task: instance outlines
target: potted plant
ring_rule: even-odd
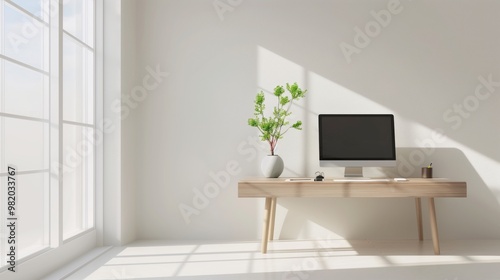
[[[283,135],[287,133],[290,128],[302,130],[302,122],[299,120],[292,124],[287,121],[287,117],[291,115],[290,109],[293,102],[298,100],[304,97],[307,90],[303,90],[295,83],[291,85],[286,83],[286,92],[284,87],[279,85],[274,88],[274,95],[277,99],[277,104],[274,108],[271,116],[265,117],[265,94],[261,91],[257,94],[254,102],[255,106],[254,117],[248,119],[248,124],[253,127],[256,127],[261,133],[260,137],[262,141],[268,142],[270,147],[270,155],[264,158],[261,165],[261,169],[266,177],[276,178],[280,176],[284,168],[283,160],[275,152],[276,147],[278,140],[283,138]]]

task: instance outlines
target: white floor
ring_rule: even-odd
[[[291,241],[280,240],[271,242],[268,254],[261,254],[259,242],[220,242],[138,241],[123,247],[112,248],[80,269],[63,279],[92,279],[96,280],[119,279],[161,279],[198,280],[215,279],[219,280],[234,279],[256,280],[265,279],[293,280],[314,279],[368,279],[441,280],[500,280],[500,240],[480,241],[475,240],[457,241],[441,241],[441,256],[434,255],[431,241],[358,241],[333,240]],[[53,279],[54,275],[45,279]]]

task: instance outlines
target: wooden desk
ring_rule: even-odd
[[[262,240],[262,253],[267,253],[267,249],[268,241],[273,239],[274,229],[274,223],[277,199],[279,197],[330,197],[353,198],[359,197],[372,198],[392,198],[411,197],[415,198],[419,241],[423,239],[423,233],[421,203],[421,198],[428,198],[430,222],[434,251],[436,255],[440,254],[439,242],[434,198],[441,197],[467,197],[467,191],[466,182],[461,182],[438,178],[427,179],[417,178],[409,178],[408,181],[370,182],[334,182],[332,178],[328,178],[321,182],[307,181],[286,181],[287,178],[257,178],[241,180],[238,183],[238,196],[242,198],[265,198],[265,207],[263,223]]]

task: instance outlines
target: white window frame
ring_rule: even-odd
[[[18,265],[26,262],[49,251],[59,251],[68,243],[75,242],[80,238],[89,234],[94,234],[97,230],[97,244],[102,246],[103,218],[103,143],[97,143],[94,150],[94,160],[93,195],[91,202],[93,209],[93,226],[63,241],[63,184],[61,167],[53,163],[63,163],[63,137],[62,128],[65,123],[74,124],[63,120],[63,81],[62,76],[63,66],[63,34],[67,34],[76,40],[81,41],[63,30],[63,14],[62,9],[64,0],[43,0],[51,3],[58,2],[58,9],[48,18],[49,38],[49,73],[3,55],[3,43],[0,39],[0,58],[42,73],[49,74],[49,99],[50,116],[48,120],[28,117],[8,115],[0,112],[1,117],[15,117],[20,119],[41,121],[50,124],[49,133],[49,170],[38,170],[24,171],[24,173],[49,172],[49,201],[50,207],[49,212],[48,247],[15,261]],[[94,0],[94,45],[93,49],[94,59],[94,115],[94,124],[85,126],[97,129],[97,125],[103,118],[103,17],[103,2]],[[14,3],[10,0],[0,0],[0,15],[3,15],[4,2],[21,9],[29,16],[34,16]],[[0,267],[0,274],[8,268],[4,258],[0,257],[1,262]],[[3,71],[3,63],[0,63],[0,76]],[[1,28],[0,33],[0,38],[5,38]],[[0,213],[3,213],[4,209],[0,209]],[[2,146],[0,151],[6,148]],[[3,237],[0,242],[4,243]]]

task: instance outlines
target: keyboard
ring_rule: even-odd
[[[314,181],[314,178],[289,178],[284,181],[294,182],[309,181]]]
[[[334,182],[388,182],[393,181],[393,179],[387,178],[341,178],[339,179],[333,179]]]

